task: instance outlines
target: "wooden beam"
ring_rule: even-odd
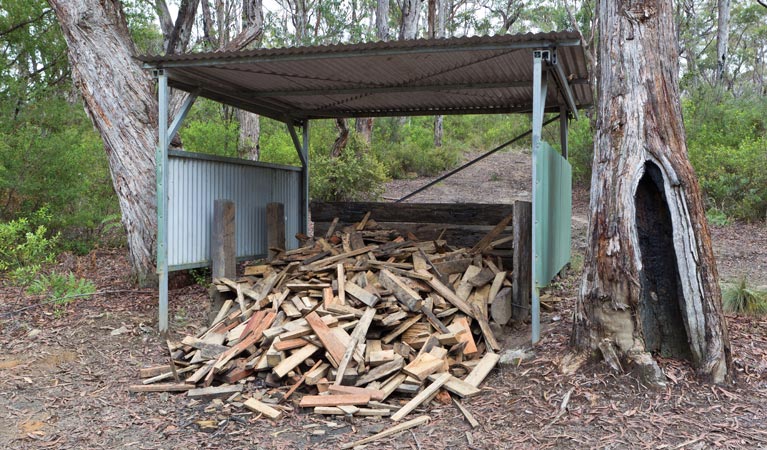
[[[268,258],[270,261],[282,251],[286,250],[286,236],[285,209],[283,203],[267,203],[266,208],[267,230]]]

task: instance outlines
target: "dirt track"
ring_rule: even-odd
[[[57,311],[52,305],[10,315],[6,313],[39,301],[9,287],[0,292],[0,400],[0,448],[143,449],[174,448],[260,448],[311,449],[332,448],[390,426],[389,420],[328,418],[324,419],[296,410],[274,424],[231,405],[188,400],[183,394],[128,394],[127,385],[137,382],[137,368],[166,362],[162,346],[153,330],[156,326],[156,293],[131,290],[125,279],[128,267],[124,251],[103,251],[79,260],[69,268],[79,275],[92,277],[100,290],[129,290],[75,301]],[[433,404],[416,412],[432,416],[429,424],[373,444],[369,448],[457,449],[472,448],[754,448],[767,446],[767,320],[729,317],[734,366],[739,378],[733,386],[713,386],[699,383],[686,363],[660,360],[669,382],[665,389],[647,390],[629,374],[613,375],[600,363],[571,376],[560,375],[555,366],[567,349],[572,301],[576,292],[577,274],[571,274],[549,291],[554,309],[543,313],[543,340],[530,360],[495,371],[483,385],[486,394],[464,402],[480,423],[480,427],[472,430],[453,405]],[[521,197],[529,175],[522,153],[501,153],[415,201],[497,201]],[[713,230],[722,275],[733,278],[745,273],[766,285],[765,226],[738,225]],[[171,325],[176,337],[202,327],[207,305],[204,289],[196,285],[171,291]],[[574,231],[576,252],[582,249],[587,203],[583,190],[576,190]],[[386,196],[397,197],[425,180],[392,183]],[[506,331],[507,345],[518,345],[527,339],[527,328]],[[510,181],[498,181],[495,175],[513,174]],[[561,410],[563,399],[569,391],[569,403]],[[111,332],[122,327],[125,331],[114,336]]]

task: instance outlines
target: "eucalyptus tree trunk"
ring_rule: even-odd
[[[730,24],[730,0],[718,0],[718,15],[717,38],[717,68],[716,79],[719,84],[723,84],[725,80],[727,59],[728,55],[729,26]]]
[[[418,25],[420,17],[420,11],[422,3],[422,0],[402,0],[401,19],[399,35],[399,40],[405,40],[414,39],[417,37],[418,29]]]
[[[429,0],[428,7],[429,21],[429,38],[445,38],[446,27],[447,0]],[[436,115],[434,119],[433,141],[435,147],[441,147],[443,138],[443,115]]]
[[[601,353],[615,369],[627,364],[651,381],[660,381],[662,376],[652,354],[690,360],[702,376],[716,383],[730,379],[731,358],[725,319],[722,312],[720,287],[699,186],[688,159],[679,99],[677,55],[671,1],[599,0],[598,126],[594,150],[589,233],[581,290],[576,305],[572,342],[581,351]]]
[[[259,140],[260,138],[260,121],[258,115],[244,110],[238,110],[239,131],[238,152],[240,157],[255,161],[259,160],[260,152]],[[243,32],[247,30],[257,30],[260,37],[263,27],[263,9],[261,0],[243,0]]]
[[[156,280],[154,273],[154,257],[156,238],[156,219],[155,150],[157,143],[157,103],[153,93],[153,83],[151,77],[134,58],[134,48],[120,2],[116,0],[48,0],[60,23],[68,48],[68,55],[74,81],[82,94],[86,110],[103,139],[114,187],[122,213],[122,222],[126,231],[133,272],[140,284],[149,285]]]
[[[389,0],[377,0],[377,4],[375,16],[376,36],[379,41],[389,41]],[[372,131],[374,122],[374,118],[357,118],[355,121],[355,130],[369,145],[372,141]]]

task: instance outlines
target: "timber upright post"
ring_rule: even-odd
[[[210,251],[211,261],[211,279],[222,278],[234,279],[236,276],[236,210],[234,201],[220,199],[214,200],[213,219],[210,239],[211,245]]]
[[[533,55],[533,102],[532,125],[532,214],[533,212],[531,239],[532,256],[531,275],[531,322],[532,327],[531,340],[534,345],[540,340],[540,307],[538,289],[538,265],[543,255],[539,255],[537,242],[542,224],[538,222],[541,215],[540,206],[536,193],[540,186],[540,181],[537,169],[537,161],[540,149],[539,148],[542,137],[542,128],[547,92],[547,72],[543,72],[543,61],[550,61],[550,50],[534,50]]]
[[[158,128],[158,145],[156,152],[157,230],[157,260],[156,269],[159,281],[159,332],[166,335],[168,329],[168,197],[167,193],[168,183],[168,146],[169,142],[168,129],[168,78],[163,69],[159,69],[154,73],[158,79],[158,101],[159,105]]]
[[[270,262],[273,259],[282,251],[286,250],[286,235],[285,208],[283,203],[268,203],[266,208],[267,228],[267,236],[268,258]]]

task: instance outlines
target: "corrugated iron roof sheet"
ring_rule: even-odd
[[[577,34],[572,32],[547,33],[348,44],[307,47],[279,48],[232,52],[217,52],[141,57],[147,68],[165,69],[171,86],[282,121],[318,118],[520,112],[530,111],[532,107],[532,49],[553,49],[573,91],[578,108],[592,105],[592,97],[584,54]],[[566,101],[551,77],[547,102],[547,110],[558,110]]]

